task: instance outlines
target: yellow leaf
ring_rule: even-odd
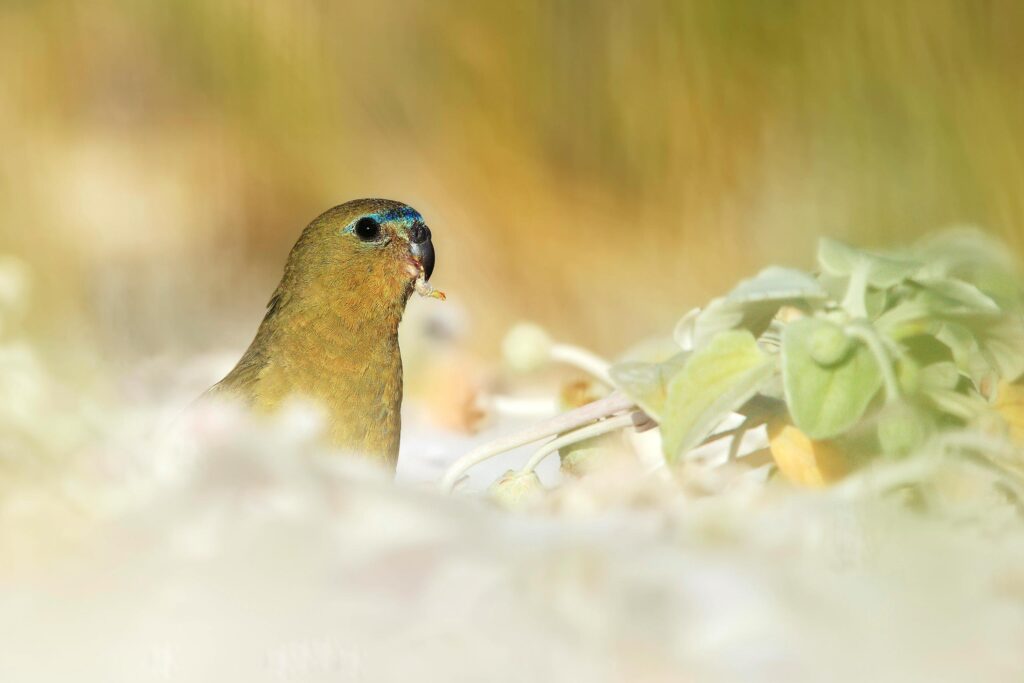
[[[997,412],[1006,422],[1009,428],[1011,438],[1015,444],[1024,446],[1024,385],[1015,383],[1004,383],[999,385],[994,407]]]
[[[813,488],[821,488],[842,478],[851,470],[850,463],[841,449],[829,440],[812,440],[787,420],[783,418],[777,418],[768,424],[769,445],[773,458],[780,471],[791,482],[798,485]]]

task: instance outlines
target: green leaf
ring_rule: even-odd
[[[1024,372],[1024,317],[1017,315],[1006,315],[995,317],[984,315],[971,316],[964,321],[977,340],[982,354],[1001,379],[1008,381],[1016,381]]]
[[[952,389],[959,383],[961,375],[953,360],[953,354],[951,349],[933,336],[921,334],[899,340],[903,351],[896,365],[897,374],[903,394],[915,394],[923,390],[938,388]]]
[[[695,316],[687,315],[677,327],[676,339],[681,345],[685,337],[694,348],[699,348],[723,331],[734,329],[747,329],[757,338],[767,329],[781,306],[787,303],[803,303],[827,300],[829,293],[815,277],[798,270],[772,266],[763,270],[754,277],[743,281],[725,296],[714,299]]]
[[[659,336],[640,341],[629,348],[616,359],[617,362],[638,362],[652,364],[663,362],[680,353],[680,345],[670,336]]]
[[[923,265],[918,261],[892,255],[875,253],[854,248],[839,241],[823,237],[819,243],[818,260],[824,271],[830,275],[848,277],[861,269],[865,270],[866,281],[869,286],[885,289],[892,286],[912,276],[920,270]]]
[[[953,349],[958,366],[977,382],[980,376],[989,371],[996,373],[1003,380],[1014,381],[1024,374],[1024,318],[1019,315],[995,315],[978,313],[975,314],[951,316],[938,336]]]
[[[996,302],[972,284],[961,280],[948,278],[916,278],[915,282],[921,286],[923,290],[919,298],[926,308],[937,315],[947,315],[966,314],[978,312],[985,313],[998,313],[1000,309]]]
[[[693,348],[699,349],[721,333],[728,330],[741,329],[749,331],[756,339],[769,327],[782,302],[770,300],[741,302],[730,301],[726,296],[712,300],[700,313],[693,322]]]
[[[915,298],[902,301],[880,315],[873,323],[879,333],[896,340],[902,340],[909,337],[927,336],[935,330],[939,323],[934,318],[932,311],[926,303]]]
[[[626,362],[613,365],[610,370],[610,376],[615,386],[632,399],[651,417],[661,422],[668,393],[668,384],[675,375],[683,369],[689,354],[684,351],[661,363]]]
[[[730,330],[719,334],[704,347],[694,352],[687,361],[685,367],[670,381],[662,428],[663,448],[667,459],[672,462],[697,445],[729,414],[741,406],[756,393],[760,385],[770,377],[776,366],[773,358],[760,350],[753,335],[746,330]]]
[[[932,364],[921,368],[919,386],[922,391],[947,390],[955,390],[961,379],[961,374],[953,362],[945,361]]]
[[[924,394],[925,398],[936,410],[969,423],[991,412],[989,404],[982,398],[974,393],[962,393],[954,390],[934,389]]]
[[[865,310],[869,319],[873,320],[883,313],[889,304],[889,294],[890,290],[884,289],[869,289],[864,296]]]
[[[1001,308],[1019,310],[1024,302],[1024,292],[1020,275],[1020,268],[1013,251],[1003,243],[973,228],[960,228],[942,232],[924,239],[913,248],[926,264],[925,272],[939,278],[951,276],[967,281],[997,301]]]
[[[934,335],[937,340],[951,350],[954,361],[963,370],[968,366],[968,357],[977,352],[977,343],[970,331],[962,325],[945,321]]]
[[[847,277],[852,274],[854,268],[860,257],[858,250],[837,240],[829,238],[823,238],[819,240],[817,259],[824,272],[834,276]]]
[[[692,350],[695,346],[695,331],[697,318],[704,312],[701,308],[693,308],[686,313],[677,323],[673,331],[673,340],[682,350]]]
[[[956,271],[964,272],[977,268],[989,270],[995,268],[1016,272],[1018,265],[1012,253],[1003,242],[997,240],[975,228],[962,227],[947,230],[927,236],[914,246],[914,252],[920,255],[931,269],[935,266],[941,266],[940,274],[944,275]]]
[[[824,272],[818,276],[819,281],[828,292],[829,298],[837,302],[845,302],[849,297],[854,296],[861,297],[863,304],[863,313],[870,319],[874,319],[883,313],[889,304],[889,295],[888,290],[884,290],[867,288],[866,279],[864,283],[865,289],[858,291],[852,295],[850,291],[850,277],[834,276]]]
[[[907,355],[896,360],[895,365],[895,373],[899,388],[902,394],[909,395],[917,393],[921,387],[922,366],[912,357]]]
[[[784,302],[790,300],[819,300],[828,298],[828,291],[811,275],[798,270],[770,265],[754,277],[743,281],[725,297],[727,301],[735,303],[744,303],[766,301]]]
[[[827,368],[815,361],[812,355],[812,339],[830,323],[812,318],[806,318],[787,324],[782,337],[782,370],[787,403],[794,423],[811,439],[827,439],[841,434],[859,420],[882,385],[882,375],[875,359],[863,344],[858,343],[842,363]]]
[[[838,325],[822,319],[821,324],[812,331],[807,340],[808,351],[815,362],[824,367],[828,367],[839,364],[847,357],[854,346],[854,341],[844,333],[843,329]]]
[[[950,347],[931,334],[921,334],[900,339],[902,347],[919,363],[923,366],[953,360],[954,355]]]
[[[907,456],[920,449],[927,439],[932,430],[933,424],[926,412],[909,405],[899,403],[888,408],[879,416],[877,430],[880,446],[885,454],[891,456]]]

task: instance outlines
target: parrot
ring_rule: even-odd
[[[403,373],[397,330],[412,292],[441,299],[445,296],[427,283],[434,269],[435,256],[431,232],[420,213],[399,201],[372,198],[349,201],[323,212],[305,228],[288,256],[282,279],[270,299],[254,340],[231,371],[206,394],[237,400],[259,412],[272,411],[292,396],[314,401],[326,411],[326,439],[332,448],[378,461],[392,471],[396,470],[400,440]]]

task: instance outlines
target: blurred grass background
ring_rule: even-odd
[[[36,336],[68,349],[70,340],[101,348],[111,360],[246,345],[292,244],[307,221],[332,204],[360,196],[399,198],[421,209],[434,231],[440,259],[434,282],[467,311],[476,348],[491,351],[499,334],[520,317],[538,321],[562,337],[611,354],[637,339],[667,330],[678,316],[768,262],[807,264],[817,235],[827,234],[863,244],[896,242],[951,223],[973,223],[1024,247],[1024,4],[1011,0],[909,0],[839,3],[810,0],[622,3],[615,0],[481,3],[458,0],[378,0],[374,3],[96,0],[88,3],[0,1],[0,247],[34,267],[38,289],[28,324]]]

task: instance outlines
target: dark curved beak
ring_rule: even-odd
[[[423,267],[425,277],[428,281],[434,269],[435,261],[435,254],[433,245],[431,239],[431,233],[428,227],[422,224],[416,224],[410,232],[410,250],[413,256],[419,260]]]

